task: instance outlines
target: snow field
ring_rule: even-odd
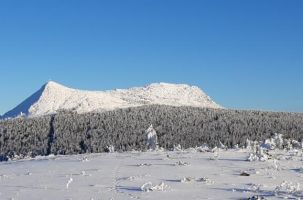
[[[161,151],[139,152],[110,153],[68,156],[53,156],[24,160],[4,162],[0,163],[0,199],[71,199],[75,200],[92,199],[96,200],[125,199],[166,199],[170,200],[181,199],[247,199],[254,196],[258,196],[267,199],[298,199],[303,198],[303,191],[301,187],[303,175],[302,164],[302,151],[296,154],[290,151],[274,150],[270,152],[275,158],[264,162],[258,161],[251,162],[247,161],[250,151],[246,149],[219,150],[217,159],[212,159],[214,152],[200,152],[192,149],[181,151]]]

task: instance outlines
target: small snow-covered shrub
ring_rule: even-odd
[[[235,144],[233,147],[233,149],[238,150],[239,148],[239,144]]]
[[[154,185],[150,182],[148,182],[144,184],[141,187],[141,191],[145,192],[158,191],[164,191],[169,188],[168,185],[167,185],[163,182],[161,182],[161,183],[157,185]]]
[[[140,188],[141,188],[141,191],[146,192],[150,192],[152,187],[153,187],[152,183],[150,182],[146,182],[148,183],[144,183]]]
[[[246,147],[250,152],[248,159],[250,161],[265,161],[272,158],[273,156],[269,154],[269,150],[270,151],[277,149],[281,150],[288,151],[290,156],[288,159],[293,159],[292,155],[293,156],[297,156],[301,154],[298,153],[302,152],[302,143],[292,139],[283,139],[283,135],[275,133],[273,137],[267,139],[263,142],[254,141],[246,140]],[[280,169],[274,162],[275,169],[278,170]],[[276,162],[278,161],[273,161]]]
[[[280,163],[277,161],[279,160],[273,159],[273,168],[278,171],[282,170],[281,169]]]
[[[183,183],[189,183],[194,181],[196,179],[192,177],[185,177],[181,179],[180,182]]]
[[[71,176],[70,178],[66,184],[66,189],[69,189],[69,185],[73,182],[73,178]]]
[[[302,143],[298,142],[297,140],[291,139],[283,139],[283,136],[284,135],[275,133],[273,137],[270,138],[265,140],[261,145],[264,149],[272,150],[276,149],[285,150],[300,149],[302,148]]]
[[[211,185],[215,183],[214,181],[208,178],[204,177],[198,179],[195,181],[199,182],[209,185]]]
[[[263,148],[269,150],[279,149],[283,149],[284,144],[286,140],[283,139],[283,135],[281,134],[279,134],[275,133],[273,137],[267,139],[262,143],[259,145]]]
[[[295,184],[291,182],[285,181],[282,182],[282,183],[275,188],[274,193],[277,195],[281,195],[290,194],[290,195],[303,197],[302,191],[300,187],[300,185],[299,183]]]
[[[219,148],[221,149],[225,149],[226,151],[227,147],[219,140]]]
[[[147,163],[141,163],[143,164],[139,164],[136,166],[141,167],[148,166],[148,167],[152,165],[153,164]]]
[[[34,157],[32,154],[32,152],[28,152],[27,154],[18,154],[15,152],[11,152],[5,157],[9,160],[15,161],[17,160],[26,159],[30,159]]]
[[[272,157],[269,153],[270,150],[274,150],[277,149],[291,151],[293,150],[293,155],[297,155],[299,153],[297,149],[302,148],[301,143],[295,140],[285,139],[283,139],[283,135],[275,133],[273,137],[267,139],[263,142],[254,141],[246,140],[246,148],[251,151],[251,152],[248,158],[249,161],[265,161],[271,158]]]
[[[252,183],[247,185],[247,190],[252,192],[256,193],[260,192],[260,188],[263,186],[259,184],[254,184]]]
[[[115,147],[113,145],[109,145],[108,147],[107,145],[105,152],[112,153],[116,152],[115,151]]]
[[[181,161],[177,161],[179,162],[176,162],[175,166],[186,166],[191,165],[189,163]]]
[[[148,149],[153,150],[159,149],[158,148],[158,139],[157,134],[153,127],[153,125],[149,125],[151,126],[146,130],[147,138],[147,145]]]
[[[271,139],[266,139],[264,143],[260,145],[262,146],[260,147],[270,150],[274,150],[276,148],[276,144],[274,140],[272,139],[274,138],[269,138]]]
[[[204,144],[199,147],[196,147],[196,151],[199,152],[210,152],[211,150],[207,144]]]
[[[275,133],[274,138],[275,145],[277,148],[282,149],[283,147],[283,136],[284,135],[280,134]]]
[[[79,161],[84,162],[89,162],[90,161],[88,157],[86,156],[82,156],[84,157],[79,158]]]
[[[214,183],[214,181],[208,178],[204,177],[196,179],[197,178],[189,177],[185,177],[181,179],[180,182],[183,183],[194,183],[192,182],[202,183],[208,185],[213,185]]]
[[[256,154],[252,153],[250,153],[248,158],[246,159],[251,162],[256,161],[260,160],[259,159],[259,158]]]
[[[295,140],[291,140],[291,143],[294,149],[301,149],[302,147],[302,143],[299,142]]]
[[[247,138],[245,143],[246,145],[246,149],[251,150],[252,148],[252,141],[248,139]]]
[[[182,147],[179,143],[178,145],[174,145],[173,151],[183,151]]]
[[[216,147],[214,148],[210,151],[214,153],[213,154],[210,158],[210,160],[217,160],[219,157],[219,149]]]
[[[251,145],[250,148],[251,152],[248,158],[248,161],[252,162],[253,161],[265,161],[269,159],[267,154],[265,154],[264,149],[264,148],[260,146],[258,142],[255,141],[250,144]]]
[[[152,191],[164,191],[168,188],[168,184],[167,186],[164,182],[161,182],[161,183],[152,187],[151,188]]]

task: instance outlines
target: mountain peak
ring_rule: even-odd
[[[148,87],[191,87],[190,85],[186,84],[174,83],[161,82],[157,83],[152,83],[147,86]]]
[[[42,86],[46,89],[62,89],[67,88],[65,86],[54,81],[49,81]]]
[[[86,91],[68,88],[54,81],[49,81],[41,87],[38,91],[28,98],[15,108],[4,115],[4,118],[17,116],[21,113],[30,116],[37,116],[56,113],[61,110],[73,110],[79,113],[92,112],[92,111],[97,112],[137,106],[156,104],[162,105],[181,106],[207,107],[210,108],[223,108],[217,104],[199,88],[195,86],[190,86],[185,84],[159,83],[153,83],[144,87],[138,87],[126,89],[107,91]]]

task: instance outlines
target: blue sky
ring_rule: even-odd
[[[0,1],[0,91],[1,97],[0,110],[2,114],[15,106],[38,89],[48,80],[53,80],[71,87],[92,90],[98,90],[139,86],[154,82],[186,83],[199,86],[218,103],[229,108],[303,112],[303,1],[299,0],[228,0],[113,0],[109,1],[95,0],[60,0],[30,1],[17,0],[13,1]]]

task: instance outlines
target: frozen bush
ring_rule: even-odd
[[[151,126],[146,130],[147,138],[147,145],[148,149],[153,150],[159,149],[158,148],[158,139],[157,134],[153,127],[153,125],[149,125]]]
[[[181,145],[179,143],[178,145],[174,145],[173,151],[182,151],[183,150]]]
[[[282,182],[282,183],[275,188],[275,193],[278,194],[282,193],[282,194],[286,193],[291,194],[296,194],[296,193],[301,191],[300,189],[300,185],[299,183],[295,184],[291,182],[285,181]]]
[[[208,145],[204,143],[204,144],[199,147],[198,147],[195,149],[199,152],[211,152],[211,150]]]
[[[161,183],[157,185],[154,185],[150,182],[148,182],[144,184],[141,187],[141,191],[145,192],[158,191],[164,191],[169,187],[165,184],[163,183],[165,182],[161,182]]]
[[[110,153],[114,153],[115,151],[115,147],[112,145],[110,145],[106,147],[106,152]]]
[[[251,162],[254,161],[264,161],[268,160],[268,155],[264,153],[264,148],[260,146],[258,142],[256,141],[255,141],[251,143],[251,148],[250,146],[251,152],[247,160]]]

